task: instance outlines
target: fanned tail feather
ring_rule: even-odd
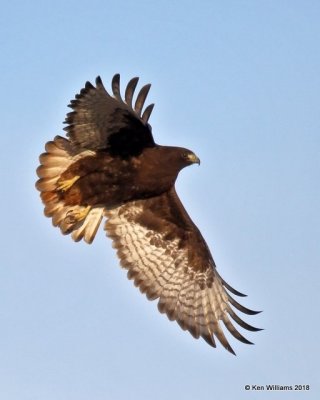
[[[56,136],[53,141],[48,141],[45,147],[46,152],[40,155],[39,159],[41,164],[37,169],[37,174],[39,179],[36,183],[36,187],[40,192],[41,198],[45,206],[44,210],[44,214],[52,219],[53,226],[59,226],[63,234],[71,234],[73,240],[78,241],[82,239],[88,243],[92,243],[102,219],[104,210],[103,207],[94,207],[90,208],[83,206],[74,205],[70,206],[65,204],[62,196],[59,195],[59,180],[61,176],[68,168],[72,164],[83,157],[94,154],[92,150],[86,150],[79,153],[74,153],[70,141],[60,136]]]

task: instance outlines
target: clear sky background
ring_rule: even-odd
[[[7,400],[45,400],[204,399],[316,399],[320,393],[319,364],[320,220],[319,216],[320,128],[320,1],[249,1],[26,1],[1,2],[0,28],[1,108],[1,198],[0,333],[0,398]],[[188,211],[208,242],[221,275],[234,287],[249,295],[242,303],[249,308],[263,310],[262,314],[244,318],[252,325],[266,329],[262,332],[245,334],[255,345],[245,345],[228,336],[237,356],[230,355],[220,345],[214,350],[202,340],[197,341],[157,311],[156,302],[148,302],[126,277],[102,229],[92,246],[74,242],[60,233],[43,214],[43,207],[34,186],[39,153],[43,152],[45,142],[62,133],[67,104],[87,81],[100,75],[109,89],[113,73],[121,73],[123,86],[132,76],[141,76],[140,84],[152,83],[149,101],[157,103],[150,120],[156,141],[161,144],[178,145],[192,149],[201,159],[201,165],[185,169],[179,176],[177,190]],[[294,394],[245,391],[246,384],[310,385],[310,390]]]

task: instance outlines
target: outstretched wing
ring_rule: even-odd
[[[170,320],[176,320],[183,330],[187,330],[196,338],[202,337],[211,345],[215,347],[215,336],[227,350],[234,354],[233,350],[230,345],[221,328],[221,321],[232,335],[239,340],[248,344],[252,344],[240,334],[231,322],[230,317],[242,327],[250,331],[260,330],[249,325],[239,318],[230,305],[247,314],[254,314],[258,313],[242,306],[231,297],[228,291],[239,296],[245,296],[232,288],[219,276],[209,250],[201,234],[188,215],[180,201],[173,187],[170,192],[148,199],[131,202],[114,209],[105,211],[105,215],[108,219],[105,226],[108,235],[112,238],[114,246],[117,250],[122,266],[128,270],[128,278],[133,279],[136,286],[152,300],[159,298],[158,308],[160,312],[166,313]]]
[[[118,155],[123,157],[136,156],[140,154],[145,147],[151,147],[155,145],[148,121],[154,105],[152,104],[146,107],[142,114],[142,110],[151,85],[144,85],[138,94],[134,105],[132,104],[134,92],[139,78],[132,78],[125,89],[125,99],[123,100],[120,93],[120,75],[116,74],[113,78],[112,83],[112,87],[113,97],[108,93],[103,85],[100,77],[97,77],[95,87],[89,81],[76,97],[68,105],[74,110],[67,114],[65,122],[68,126],[64,128],[67,132],[67,135],[73,145],[81,149],[100,150],[107,150],[113,155]]]

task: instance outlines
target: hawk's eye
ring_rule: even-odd
[[[187,159],[189,158],[189,153],[185,152],[183,153],[182,154],[182,158]]]

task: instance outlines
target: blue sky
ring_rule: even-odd
[[[107,1],[56,1],[12,1],[2,5],[0,20],[1,61],[1,209],[2,213],[0,283],[0,398],[8,400],[160,399],[231,398],[292,399],[293,393],[247,392],[244,385],[282,385],[309,384],[311,389],[297,394],[300,399],[315,399],[319,389],[319,307],[320,221],[319,215],[320,129],[320,3],[316,1]],[[92,246],[75,242],[59,233],[43,215],[41,202],[34,186],[39,156],[46,141],[61,133],[68,103],[86,82],[100,74],[107,88],[115,72],[120,72],[123,84],[134,76],[140,76],[142,84],[152,82],[149,100],[156,103],[150,122],[157,143],[191,148],[201,159],[201,167],[186,168],[179,176],[177,190],[188,211],[208,242],[221,275],[235,288],[247,294],[244,305],[265,312],[245,319],[252,325],[265,328],[263,332],[246,334],[256,345],[248,346],[229,338],[238,357],[232,356],[220,346],[213,350],[203,341],[197,341],[157,312],[156,302],[148,302],[127,279],[102,229]]]

